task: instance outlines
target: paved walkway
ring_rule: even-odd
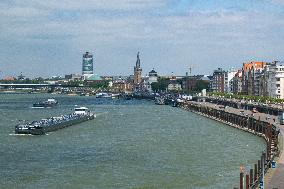
[[[272,189],[276,188],[280,189],[284,189],[284,160],[283,145],[282,145],[281,154],[281,155],[278,161],[277,162],[276,166],[277,166],[275,170],[273,171],[272,172],[271,178],[268,179],[265,187],[268,189]],[[282,137],[282,144],[283,144],[284,144],[284,130],[284,126],[279,126]]]
[[[281,137],[283,146],[282,144],[281,154],[280,158],[277,160],[276,169],[270,169],[270,170],[266,179],[265,180],[265,189],[284,189],[284,138],[284,125],[275,124],[280,130],[282,137]],[[230,107],[228,107],[224,109],[226,110],[224,111],[228,112],[241,115],[242,114],[250,116],[254,116],[257,119],[261,119],[259,120],[269,122],[274,124],[274,120],[278,120],[277,116],[274,116],[263,113],[256,113],[252,114],[252,112],[248,110],[243,110]],[[212,104],[214,103],[204,102],[193,102],[204,106],[208,106],[216,109],[220,109],[219,106],[221,105]]]

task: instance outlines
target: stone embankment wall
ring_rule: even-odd
[[[259,118],[254,117],[247,114],[239,115],[238,113],[231,111],[226,111],[226,107],[221,109],[216,106],[209,106],[205,103],[191,102],[186,102],[182,103],[179,103],[179,107],[184,109],[190,111],[226,124],[230,126],[234,127],[261,137],[265,139],[267,146],[266,152],[263,152],[258,162],[254,164],[254,168],[247,173],[242,170],[240,172],[240,189],[246,188],[247,189],[253,188],[257,188],[262,180],[262,176],[263,172],[266,173],[269,168],[270,168],[275,156],[279,156],[278,140],[278,136],[279,132],[275,126],[268,121],[264,121]]]

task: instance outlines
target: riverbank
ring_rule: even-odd
[[[241,170],[240,177],[240,188],[245,186],[252,188],[256,188],[260,183],[262,179],[262,171],[267,172],[271,166],[271,163],[274,161],[275,157],[279,155],[278,134],[275,120],[277,119],[273,116],[262,113],[253,113],[247,110],[241,110],[236,108],[228,107],[222,107],[218,105],[212,103],[204,102],[187,102],[179,104],[179,106],[187,110],[192,111],[201,115],[215,120],[237,128],[261,137],[265,139],[267,144],[267,148],[266,152],[262,154],[261,158],[254,167],[254,171],[252,168],[249,172],[245,173]],[[282,165],[281,163],[284,159],[281,155],[279,163],[278,161],[278,167],[273,175],[271,180],[267,179],[265,185],[268,183],[278,184],[277,179],[281,178],[281,169]],[[246,176],[246,182],[243,181]],[[274,177],[276,181],[272,181]]]
[[[270,189],[276,188],[280,189],[284,187],[284,178],[283,180],[284,172],[284,152],[283,154],[284,148],[284,130],[283,126],[281,127],[280,128],[280,138],[279,136],[280,143],[279,145],[281,153],[280,157],[276,159],[277,164],[276,165],[276,169],[270,169],[265,180],[265,185],[266,183],[267,188],[272,188]]]

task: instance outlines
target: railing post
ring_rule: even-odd
[[[260,175],[261,169],[261,162],[262,161],[258,160],[258,169],[257,173],[258,171],[258,177]]]
[[[246,174],[246,189],[249,189],[249,176],[250,175]]]
[[[244,173],[242,171],[240,174],[240,189],[243,189],[243,185]]]
[[[261,160],[261,165],[260,163],[261,171],[262,171],[264,167],[263,167],[265,159],[264,161],[264,157],[262,153]]]
[[[258,164],[254,164],[254,183],[257,179],[258,172],[257,165]]]
[[[264,169],[265,170],[266,165],[265,167],[267,160],[269,160],[267,155],[267,157],[266,158],[266,153],[263,153],[263,157],[264,163],[263,161]]]
[[[253,169],[250,169],[250,182],[249,186],[251,187],[253,184]]]

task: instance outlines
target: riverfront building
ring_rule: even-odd
[[[233,76],[232,83],[232,93],[237,94],[241,94],[242,90],[242,70],[238,70],[234,77]]]
[[[225,76],[226,72],[220,68],[216,69],[218,70],[214,70],[212,80],[211,78],[210,84],[210,88],[212,92],[223,92],[221,93],[225,92]]]
[[[151,84],[155,82],[158,82],[158,75],[156,71],[155,72],[154,67],[149,73],[148,78],[147,76],[144,80],[144,86],[146,90],[152,92],[152,89]]]
[[[132,83],[127,80],[120,79],[122,80],[117,80],[112,82],[111,85],[112,85],[111,87],[113,91],[113,92],[124,93],[130,93],[133,89],[133,87]]]
[[[167,88],[168,91],[181,91],[182,90],[182,86],[181,83],[176,80],[170,80],[168,85]]]
[[[268,96],[273,98],[284,99],[284,65],[279,63],[276,61],[273,62],[268,64],[267,64],[264,70],[263,75],[261,80],[262,96]]]
[[[190,92],[202,89],[208,89],[210,82],[211,76],[205,75],[200,75],[188,76],[187,73],[185,77],[181,79],[182,83],[182,89],[187,92]]]
[[[273,71],[272,76],[270,76],[267,82],[267,83],[274,84],[274,86],[271,86],[268,91],[269,96],[273,97],[278,98],[284,99],[284,65],[277,65],[277,63],[276,62],[274,66],[273,64]]]
[[[212,92],[221,92],[254,96],[263,96],[281,99],[284,99],[284,66],[283,62],[276,61],[272,62],[267,62],[253,61],[251,62],[243,63],[242,69],[237,71],[231,70],[226,72],[219,68],[213,72],[212,80],[211,78],[210,83],[210,88]]]
[[[238,72],[235,70],[231,69],[225,72],[224,81],[224,89],[226,93],[232,93],[233,91],[233,79],[235,75]]]
[[[182,80],[182,87],[185,91],[190,92],[188,91],[193,91],[195,88],[198,81],[202,76],[199,75],[195,76],[196,75],[192,76],[188,76],[186,73],[186,78],[185,76]]]
[[[150,83],[157,82],[158,76],[157,72],[154,70],[154,67],[149,73],[149,81]]]
[[[82,69],[82,75],[83,75],[85,79],[93,75],[93,55],[91,53],[87,52],[84,55],[83,53]]]
[[[82,79],[82,76],[78,74],[67,74],[69,75],[65,75],[65,79],[69,81],[78,81]]]
[[[260,96],[260,91],[261,93],[260,86],[260,80],[262,72],[267,63],[265,62],[257,62],[253,61],[253,62],[244,63],[243,65],[242,72],[242,93],[246,95],[249,95]]]

